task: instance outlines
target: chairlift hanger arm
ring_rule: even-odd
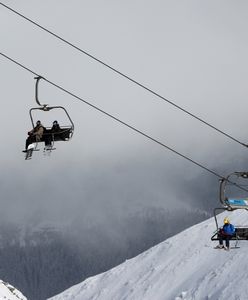
[[[45,79],[43,77],[39,75],[40,76],[35,77],[34,79],[36,80],[35,89],[35,99],[38,105],[43,107],[44,111],[45,109],[48,105],[49,104],[41,104],[39,100],[38,93],[38,89],[39,83],[41,79]]]

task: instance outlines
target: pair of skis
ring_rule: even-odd
[[[215,247],[214,248],[214,249],[218,249],[223,250],[221,249],[228,251],[231,249],[224,246],[218,245]]]
[[[216,249],[230,251],[230,249],[239,249],[240,247],[236,245],[234,247],[230,247],[228,248],[224,246],[222,247],[219,246],[221,245],[217,245],[217,246],[213,248]]]

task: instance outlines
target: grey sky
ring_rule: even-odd
[[[247,142],[247,47],[248,5],[246,1],[130,1],[69,1],[59,0],[38,2],[24,0],[3,2],[111,65],[242,141]],[[45,158],[42,153],[35,153],[32,161],[24,161],[22,150],[30,123],[28,112],[30,108],[35,106],[33,76],[0,56],[1,102],[2,108],[0,112],[1,127],[6,129],[1,149],[1,172],[0,181],[2,193],[1,200],[6,205],[8,212],[18,211],[21,218],[36,210],[52,211],[65,218],[81,209],[89,210],[97,207],[100,211],[134,209],[143,204],[159,204],[178,201],[177,180],[182,188],[186,176],[192,181],[201,173],[208,179],[210,175],[150,141],[126,128],[44,82],[40,86],[40,96],[46,104],[66,106],[75,124],[75,135],[71,143],[59,143],[56,150],[50,158]],[[247,150],[201,124],[59,41],[0,6],[0,30],[1,51],[50,80],[55,82],[128,123],[212,169],[227,174],[247,156]],[[190,198],[189,190],[185,198]]]

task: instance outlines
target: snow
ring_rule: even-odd
[[[248,261],[246,258],[248,247],[247,241],[239,241],[240,248],[228,251],[213,249],[217,242],[212,242],[210,239],[216,229],[214,219],[211,218],[182,232],[141,254],[104,273],[91,277],[56,296],[49,299],[52,300],[152,300],[183,300],[203,299],[222,300],[230,299],[248,300]],[[248,224],[248,213],[245,211],[236,211],[222,214],[218,216],[220,224],[225,216],[229,216],[233,224],[243,226]],[[234,246],[235,241],[231,241],[231,246]]]
[[[9,283],[3,282],[5,281],[0,280],[0,299],[13,300],[27,300],[27,298],[23,296],[23,294],[11,285]]]

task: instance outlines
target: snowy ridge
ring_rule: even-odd
[[[50,298],[50,300],[127,300],[182,300],[204,299],[221,300],[231,299],[248,300],[248,261],[246,257],[248,249],[248,241],[239,241],[240,249],[232,249],[229,251],[213,249],[217,242],[211,242],[210,238],[215,230],[214,218],[211,218],[182,232],[141,254],[106,272],[90,278],[79,284],[72,287],[59,295]],[[229,215],[232,223],[236,225],[248,225],[248,213],[245,211],[234,211],[236,212],[222,214],[218,218],[221,224],[224,217]],[[231,247],[236,242],[231,241]]]
[[[1,280],[0,281],[0,299],[13,300],[27,300],[27,298],[19,291],[11,285],[10,284],[5,282]]]

